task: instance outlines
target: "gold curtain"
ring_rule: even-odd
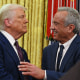
[[[21,47],[23,47],[26,51],[28,55],[28,57],[31,63],[39,67],[41,67],[41,63],[42,53],[43,48],[47,46],[48,45],[48,41],[47,41],[45,37],[44,39],[44,33],[47,22],[47,10],[48,0],[0,0],[0,8],[5,4],[13,3],[15,4],[19,4],[26,7],[27,9],[26,13],[25,11],[26,15],[27,20],[28,18],[29,23],[27,25],[27,33],[25,34],[18,40]]]

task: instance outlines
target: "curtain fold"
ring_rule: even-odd
[[[11,0],[7,0],[7,4],[11,3]]]
[[[4,1],[0,0],[0,9],[2,7],[3,3],[3,2]]]
[[[33,34],[34,32],[33,38],[34,36],[33,41],[34,41],[33,44],[33,48],[34,46],[33,50],[34,49],[32,53],[34,55],[31,57],[35,57],[33,58],[32,59],[32,63],[35,64],[36,62],[36,57],[37,53],[36,55],[37,51],[37,49],[38,43],[37,45],[38,35],[38,24],[39,12],[38,10],[39,6],[38,8],[39,2],[38,4],[39,0],[33,0],[34,7],[33,5],[34,18],[33,16],[34,22],[33,20],[34,24],[32,24],[34,30],[32,31],[34,31]],[[35,12],[34,13],[34,11],[35,11]]]
[[[35,48],[36,49],[36,45],[35,43],[35,47],[34,46],[34,38],[35,34],[34,36],[35,23],[35,10],[36,0],[33,0],[32,9],[32,22],[31,35],[31,63],[35,64],[35,56],[36,56],[34,52],[34,49]],[[33,57],[34,57],[34,58],[33,59]]]
[[[13,4],[18,4],[17,1],[19,0],[11,0]]]
[[[7,1],[5,0],[3,0],[3,5],[7,4]]]
[[[44,11],[44,25],[43,32],[44,32],[43,36],[44,34],[43,39],[43,43],[42,41],[43,45],[43,49],[44,48],[50,43],[48,42],[50,41],[46,40],[47,32],[47,21],[48,9],[48,0],[45,0],[44,3],[44,8],[45,6]]]

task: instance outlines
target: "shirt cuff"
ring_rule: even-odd
[[[45,72],[45,76],[43,80],[47,80],[46,69]]]

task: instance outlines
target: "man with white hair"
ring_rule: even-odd
[[[24,49],[20,48],[18,44],[17,43],[17,47],[16,48],[16,43],[15,43],[17,40],[18,39],[24,34],[27,32],[27,27],[26,23],[28,23],[28,20],[26,19],[25,10],[27,9],[22,6],[17,4],[8,4],[4,5],[1,9],[0,7],[0,80],[31,80],[31,78],[32,77],[28,76],[27,77],[22,75],[21,71],[19,71],[17,66],[21,63],[18,62],[22,61],[26,61],[29,62],[27,55]]]

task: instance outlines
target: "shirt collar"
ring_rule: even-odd
[[[71,43],[77,35],[76,33],[72,38],[63,44],[59,43],[59,46],[62,45],[64,46],[64,48],[68,45],[69,47]]]
[[[7,32],[3,30],[1,30],[1,32],[8,40],[11,44],[12,45],[14,45],[15,41],[14,37]]]

